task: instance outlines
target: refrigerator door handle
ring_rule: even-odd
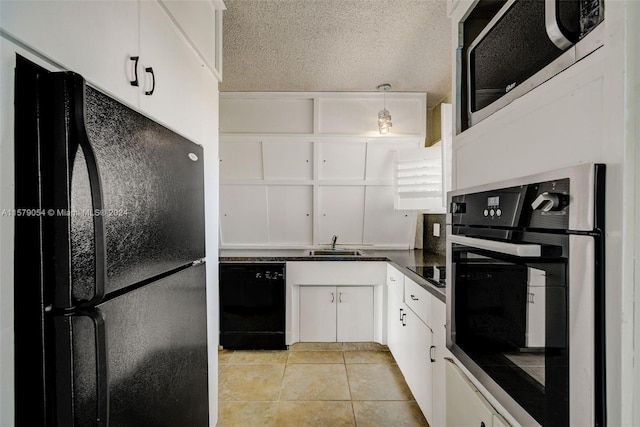
[[[109,424],[109,397],[107,351],[107,340],[104,316],[98,308],[90,311],[78,311],[76,316],[82,316],[87,317],[92,321],[94,326],[95,348],[96,376],[96,426],[101,427],[107,427]]]
[[[73,75],[75,90],[73,91],[75,108],[74,109],[74,124],[73,129],[79,145],[83,152],[88,172],[93,212],[92,212],[94,236],[94,264],[95,268],[94,287],[94,296],[89,300],[76,302],[78,307],[85,307],[94,306],[103,300],[105,293],[106,269],[106,251],[103,194],[98,165],[94,151],[87,134],[85,126],[84,79],[78,75]]]

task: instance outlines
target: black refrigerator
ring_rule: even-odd
[[[204,181],[202,148],[86,84],[80,75],[70,72],[50,72],[21,57],[17,57],[15,88],[15,364],[16,426],[208,426],[207,331],[204,249]]]

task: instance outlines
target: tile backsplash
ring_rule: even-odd
[[[446,214],[423,214],[423,250],[444,255],[446,252],[446,225],[445,227],[446,218]],[[434,224],[440,224],[440,236],[436,238],[433,234]]]

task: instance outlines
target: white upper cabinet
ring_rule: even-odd
[[[381,92],[380,94],[367,94],[367,96],[354,94],[350,97],[333,97],[329,96],[319,97],[318,106],[319,112],[318,133],[328,135],[356,135],[379,136],[378,121],[378,112],[383,109],[383,97]],[[396,93],[387,93],[386,98],[386,109],[390,111],[393,124],[389,134],[397,136],[419,136],[424,134],[426,122],[426,94]]]
[[[264,179],[295,180],[313,180],[313,144],[309,141],[264,141],[262,146],[264,162]]]
[[[212,71],[220,82],[222,79],[222,12],[226,9],[222,0],[203,1],[199,0],[161,0],[162,5],[166,8],[195,49],[203,59],[208,68]]]
[[[394,192],[392,186],[367,186],[365,196],[363,243],[367,244],[390,245],[400,245],[414,238],[416,218],[416,211],[400,211],[394,209],[393,196]]]
[[[134,80],[133,62],[128,58],[139,55],[138,30],[139,13],[137,1],[20,1],[3,1],[0,5],[1,11],[0,15],[2,29],[21,42],[33,48],[59,64],[64,68],[81,74],[94,85],[133,106],[138,104],[139,89],[130,84],[130,80]]]
[[[267,187],[269,239],[269,244],[280,245],[311,245],[313,241],[312,229],[313,221],[313,186],[296,186],[274,185]]]
[[[220,239],[222,244],[250,245],[251,244],[264,245],[268,243],[267,202],[265,186],[239,185],[220,185]]]
[[[140,107],[157,119],[175,129],[180,130],[192,139],[197,139],[195,133],[200,131],[202,120],[201,100],[202,94],[203,65],[201,59],[197,56],[177,27],[173,25],[170,17],[158,2],[142,1],[140,5],[140,67],[138,72],[142,73]]]
[[[319,234],[318,238],[320,244],[329,244],[333,235],[339,235],[338,242],[342,244],[362,244],[363,240],[364,190],[364,186],[322,186],[318,189],[319,193],[319,202],[318,206],[319,218]]]
[[[262,185],[267,187],[268,217],[266,223],[269,245],[284,247],[305,247],[329,244],[334,233],[339,236],[338,243],[345,245],[369,245],[394,248],[412,248],[415,240],[416,212],[394,211],[394,152],[400,149],[417,148],[424,144],[426,125],[426,95],[417,93],[396,93],[387,95],[388,108],[393,108],[394,131],[389,135],[379,135],[377,128],[377,113],[383,102],[378,93],[302,93],[222,93],[220,104],[220,129],[221,133],[220,166],[221,183],[230,187],[246,185]],[[228,247],[263,246],[263,234],[258,233],[254,242],[243,242],[227,239],[221,241],[221,245]],[[225,201],[221,199],[221,212],[225,211]],[[225,225],[221,223],[223,236]]]
[[[318,178],[321,180],[363,180],[365,175],[365,162],[366,144],[359,142],[335,141],[337,142],[324,142],[319,144],[318,153]]]
[[[220,143],[219,153],[220,171],[220,177],[222,180],[237,179],[250,179],[259,180],[263,179],[263,164],[262,145],[261,141],[230,141],[222,140]]]
[[[215,91],[207,92],[203,88],[210,87],[204,61],[176,22],[180,21],[192,33],[197,32],[194,28],[214,27],[215,14],[203,14],[191,23],[194,13],[179,14],[179,19],[170,15],[166,6],[155,1],[3,1],[1,17],[2,30],[65,69],[79,73],[91,84],[192,140],[202,143],[205,131],[203,106],[211,97],[218,97]],[[186,10],[188,3],[171,6],[176,12]],[[210,2],[204,2],[196,8],[207,6],[213,9]]]
[[[259,95],[241,94],[238,98],[225,93],[221,95],[220,114],[220,131],[224,134],[312,134],[314,126],[314,100],[308,96],[290,97],[275,96],[265,99]]]

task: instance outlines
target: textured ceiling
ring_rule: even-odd
[[[220,87],[221,91],[375,91],[379,84],[389,82],[393,91],[412,91],[427,92],[428,108],[433,107],[450,93],[451,83],[451,25],[446,13],[446,0],[224,0],[228,10],[224,13],[223,36],[223,81]]]

